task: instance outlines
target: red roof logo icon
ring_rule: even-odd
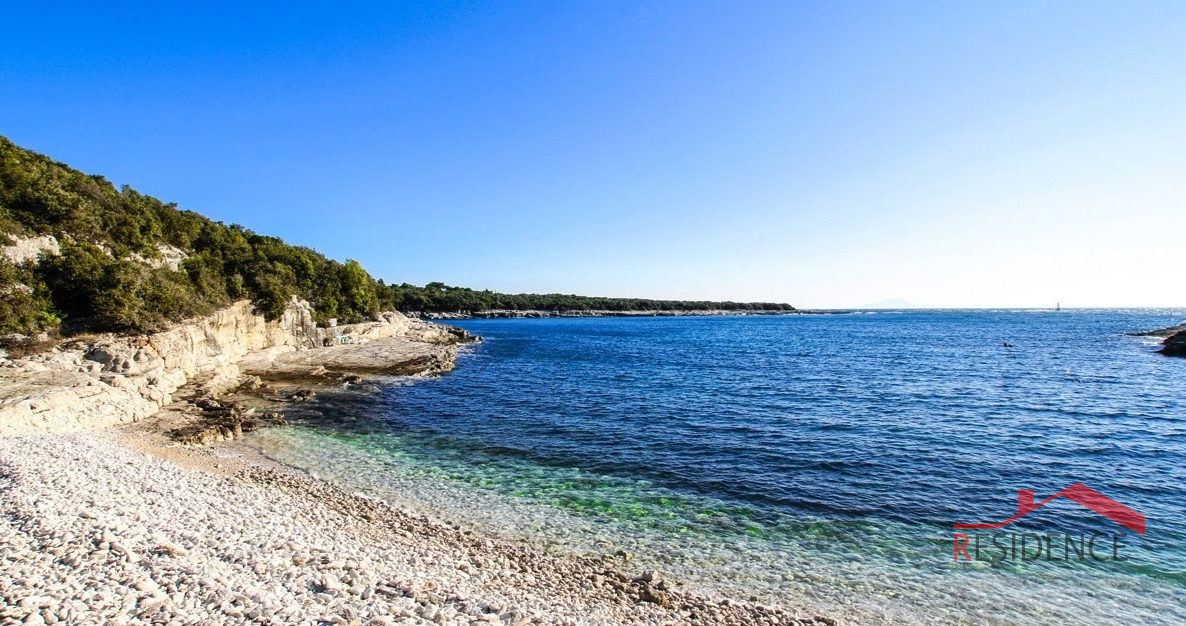
[[[954,524],[954,529],[999,529],[1008,525],[1057,498],[1064,497],[1075,502],[1084,507],[1129,529],[1142,535],[1146,534],[1146,517],[1137,511],[1081,483],[1076,483],[1038,503],[1034,503],[1034,490],[1019,490],[1017,512],[1014,516],[999,523],[967,524]]]

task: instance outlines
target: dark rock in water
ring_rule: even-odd
[[[1158,352],[1167,356],[1181,356],[1186,357],[1186,323],[1177,326],[1149,331],[1127,333],[1131,336],[1152,337],[1164,338],[1162,342],[1163,346]]]
[[[288,399],[294,402],[301,402],[309,400],[315,397],[315,392],[309,389],[301,389],[290,395]]]
[[[460,328],[452,326],[446,326],[447,332],[459,343],[476,343],[481,341],[480,337]]]
[[[1171,356],[1186,357],[1186,330],[1182,330],[1170,336],[1163,341],[1163,347],[1160,351],[1163,355]]]

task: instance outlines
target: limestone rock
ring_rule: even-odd
[[[23,238],[10,236],[8,245],[0,246],[0,255],[6,258],[13,263],[18,265],[27,262],[37,262],[41,257],[60,254],[60,246],[58,240],[50,234],[45,236]]]
[[[173,246],[158,242],[157,247],[160,256],[154,258],[145,256],[137,253],[131,253],[130,259],[144,264],[154,268],[167,268],[174,271],[179,271],[181,268],[181,263],[188,258],[188,254],[182,250]]]
[[[184,385],[196,380],[199,395],[215,397],[242,385],[244,369],[263,377],[363,374],[370,373],[421,374],[436,373],[453,368],[454,344],[469,337],[443,326],[410,319],[398,313],[385,314],[379,321],[331,328],[317,328],[310,304],[294,298],[280,318],[271,322],[256,314],[249,301],[240,301],[207,317],[193,319],[153,335],[130,337],[103,336],[93,341],[75,341],[30,358],[0,362],[0,435],[33,432],[62,432],[106,427],[140,420],[172,402],[172,395]],[[315,350],[328,342],[335,347]]]

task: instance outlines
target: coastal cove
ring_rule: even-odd
[[[628,554],[560,555],[485,534],[458,536],[458,528],[359,496],[233,442],[258,431],[297,432],[303,415],[325,415],[339,394],[369,397],[392,381],[419,381],[453,371],[458,355],[481,339],[461,329],[412,318],[400,311],[545,310],[562,314],[665,315],[798,312],[789,303],[592,297],[569,294],[509,294],[430,282],[422,286],[388,283],[369,274],[356,259],[339,262],[314,250],[206,217],[72,168],[0,137],[0,441],[0,489],[3,493],[1,620],[27,623],[344,623],[507,624],[552,623],[657,624],[661,623],[831,625],[834,619],[715,595],[695,595],[654,570],[639,571]]]
[[[556,554],[540,546],[473,530],[354,493],[260,454],[241,442],[192,447],[184,443],[233,441],[267,424],[284,425],[284,413],[258,410],[270,405],[323,415],[335,389],[366,397],[388,381],[417,381],[452,370],[459,351],[478,339],[461,329],[409,319],[396,312],[378,314],[378,321],[323,327],[313,321],[308,303],[294,299],[279,320],[265,320],[246,301],[152,335],[129,337],[105,335],[65,340],[39,353],[0,362],[0,491],[3,495],[0,554],[7,576],[0,580],[0,619],[24,623],[123,623],[134,620],[236,623],[326,623],[513,624],[550,623],[569,624],[760,623],[791,626],[835,626],[833,618],[691,592],[655,570],[640,570],[628,554]]]
[[[1082,311],[897,311],[828,316],[458,321],[485,341],[462,350],[459,369],[441,378],[407,384],[395,380],[375,392],[324,394],[288,427],[253,433],[243,443],[283,462],[375,497],[503,537],[576,554],[630,553],[638,569],[659,569],[695,590],[802,608],[853,623],[950,623],[953,616],[986,624],[1106,623],[1116,602],[1139,612],[1141,623],[1175,623],[1182,619],[1185,521],[1182,514],[1182,364],[1155,353],[1157,342],[1124,334],[1179,322],[1184,310]],[[1141,511],[1151,520],[1149,536],[1128,538],[1124,563],[952,563],[952,523],[1006,518],[1015,509],[1017,488],[1047,495],[1081,481]],[[1109,523],[1068,502],[1028,518],[1018,532],[1110,531]],[[1047,598],[1091,592],[1092,602],[1061,606]]]
[[[1186,301],[1172,283],[1181,247],[1142,235],[1186,232],[1185,2],[1123,3],[755,2],[409,2],[360,3],[9,3],[0,49],[0,626],[1186,626]]]
[[[268,390],[230,393],[227,398],[278,397],[292,383],[313,393],[278,405],[286,423],[207,446],[177,446],[163,426],[170,411],[126,419],[109,431],[0,437],[0,481],[8,522],[1,529],[14,576],[0,590],[13,603],[5,618],[51,615],[66,623],[167,615],[247,623],[368,620],[377,623],[746,624],[1107,624],[1118,605],[1143,624],[1174,624],[1186,618],[1184,485],[1183,361],[1156,354],[1161,337],[1128,335],[1186,318],[1186,310],[985,311],[865,311],[846,315],[712,316],[463,320],[458,330],[396,316],[331,331],[352,338],[335,347],[287,346],[284,337],[317,336],[333,330],[300,324],[300,305],[281,324],[218,315],[203,323],[228,346],[258,342],[229,360],[204,360],[155,349],[163,364],[189,363],[191,380],[225,387],[263,375]],[[1013,510],[1017,488],[1048,495],[1080,480],[1130,505],[1149,518],[1149,535],[1123,538],[1123,562],[1017,560],[952,563],[952,523],[1004,518]],[[1017,533],[1112,533],[1116,526],[1068,502],[1028,517]],[[158,361],[130,357],[105,364],[129,380],[111,388],[137,390]],[[360,365],[396,355],[448,354],[444,366],[418,361],[421,375],[405,376],[398,359],[372,370]],[[44,371],[64,356],[33,358]],[[1074,604],[1052,603],[1051,597],[1090,598]],[[132,346],[166,346],[140,338]]]

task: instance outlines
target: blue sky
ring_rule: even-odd
[[[779,300],[806,307],[850,307],[894,297],[939,306],[1184,306],[1180,289],[1173,289],[1186,257],[1180,242],[1186,219],[1186,4],[1075,2],[543,2],[265,3],[26,3],[5,9],[0,25],[0,132],[19,144],[206,215],[363,263],[376,276],[395,282],[443,282],[497,290],[698,299]]]

